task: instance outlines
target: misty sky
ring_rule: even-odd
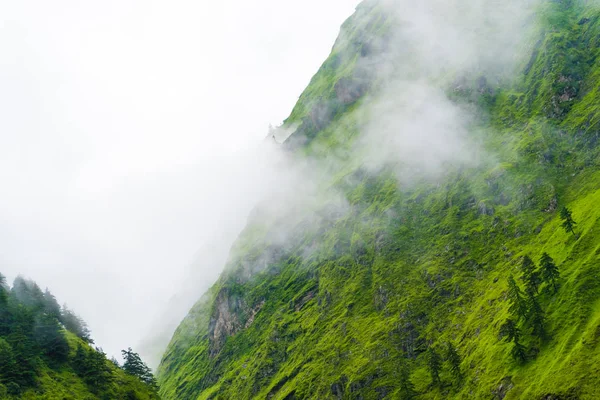
[[[265,185],[262,169],[265,165],[253,149],[263,141],[269,123],[278,124],[288,115],[297,98],[328,53],[344,20],[353,12],[358,0],[248,1],[52,1],[0,1],[0,269],[11,281],[18,273],[35,280],[80,314],[89,324],[97,343],[111,355],[128,346],[141,348],[155,365],[156,350],[189,307],[218,276],[231,244]]]

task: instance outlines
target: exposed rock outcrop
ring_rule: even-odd
[[[242,296],[228,288],[223,288],[218,294],[215,300],[209,326],[208,336],[210,345],[210,355],[213,357],[219,353],[228,338],[234,335],[243,329],[250,327],[259,311],[261,310],[265,303],[262,301],[254,306],[248,305]]]

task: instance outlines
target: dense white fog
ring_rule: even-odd
[[[19,274],[34,279],[86,319],[98,344],[112,356],[131,345],[154,366],[175,325],[221,271],[229,249],[256,200],[269,184],[261,172],[270,165],[255,153],[271,124],[278,124],[288,115],[295,101],[330,50],[342,22],[353,12],[357,0],[282,2],[276,0],[207,2],[125,1],[84,2],[63,0],[6,2],[0,4],[0,204],[0,270],[10,281]]]

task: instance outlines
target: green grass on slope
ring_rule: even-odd
[[[99,393],[92,387],[86,384],[82,378],[75,373],[68,363],[58,368],[50,368],[44,365],[40,367],[38,382],[36,387],[27,390],[19,396],[11,396],[6,393],[6,388],[0,385],[0,399],[49,400],[84,400],[109,399],[154,400],[158,398],[148,387],[137,378],[127,374],[107,360],[107,364],[111,371],[113,379],[108,388]],[[92,352],[88,344],[69,332],[65,332],[71,350],[69,356],[72,360],[75,355],[75,349],[80,345]]]
[[[384,399],[411,398],[406,387],[412,385],[415,399],[477,398],[536,399],[600,399],[600,169],[598,163],[599,109],[597,91],[600,75],[597,58],[600,29],[598,11],[572,2],[551,2],[541,14],[542,27],[539,41],[519,81],[510,87],[494,88],[494,95],[483,100],[457,96],[456,101],[474,102],[486,116],[473,128],[488,152],[496,157],[479,168],[449,169],[447,176],[434,185],[425,181],[402,187],[388,170],[373,175],[349,163],[332,181],[345,195],[351,208],[306,232],[299,227],[297,239],[283,248],[269,242],[266,230],[250,226],[240,239],[225,274],[187,316],[168,347],[159,370],[160,393],[167,399]],[[510,357],[510,346],[500,339],[500,327],[508,317],[507,276],[521,277],[519,267],[522,257],[529,254],[536,263],[546,251],[561,268],[560,286],[556,295],[542,286],[539,301],[546,315],[547,339],[539,340],[524,325],[522,341],[528,360],[521,364]],[[347,145],[357,133],[358,105],[342,109],[303,151],[321,156]],[[442,363],[439,386],[432,383],[427,362],[428,348],[442,350],[451,342],[461,356],[462,381],[453,380],[447,360]],[[331,89],[340,75],[318,73],[290,118],[294,122],[305,117],[306,103]],[[564,205],[573,211],[578,238],[562,230],[558,211]],[[231,334],[212,338],[219,320],[230,322]]]

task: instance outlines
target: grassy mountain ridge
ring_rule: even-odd
[[[283,243],[269,234],[281,221],[264,221],[258,212],[234,247],[228,267],[217,284],[196,304],[176,332],[158,370],[162,397],[169,399],[267,398],[271,399],[484,398],[594,399],[599,397],[600,277],[599,273],[600,171],[598,164],[598,109],[600,11],[592,4],[574,1],[542,2],[535,16],[534,40],[516,78],[508,82],[470,70],[463,76],[438,79],[450,102],[477,113],[468,124],[469,133],[489,156],[477,164],[444,163],[444,175],[416,177],[408,183],[398,179],[398,166],[386,163],[374,171],[350,156],[335,163],[328,185],[346,198],[343,206],[325,197],[317,222],[294,221]],[[373,73],[372,67],[393,43],[389,37],[393,21],[378,1],[365,2],[345,24],[331,55],[315,76],[285,125],[294,132],[287,147],[307,157],[326,157],[351,148],[359,140],[366,108],[386,85],[388,75]],[[510,310],[508,279],[512,274],[523,292],[528,288],[521,266],[526,255],[538,264],[543,253],[548,253],[560,269],[559,290],[544,282],[528,301],[536,301],[543,311],[545,335],[537,335],[527,319],[519,320]],[[507,320],[516,320],[524,360],[510,356],[513,346],[502,333]],[[574,235],[561,227],[560,209],[569,208],[577,225]],[[377,119],[377,107],[368,116]]]
[[[90,347],[94,342],[84,321],[65,306],[61,307],[54,296],[47,289],[43,293],[35,282],[18,277],[11,288],[6,284],[4,278],[0,273],[0,399],[129,399],[158,399],[156,388],[145,383],[133,372],[127,362],[121,367],[114,361],[108,359],[102,349]]]
[[[114,398],[148,400],[158,399],[159,397],[143,383],[139,379],[128,374],[107,360],[107,368],[112,376],[109,387],[99,391],[94,384],[89,384],[70,367],[57,368],[41,367],[39,373],[38,384],[33,388],[28,389],[18,396],[12,396],[0,397],[8,399],[73,399],[110,399]],[[67,333],[68,338],[71,349],[70,357],[75,358],[77,346],[84,346],[89,353],[97,351],[72,334]]]

